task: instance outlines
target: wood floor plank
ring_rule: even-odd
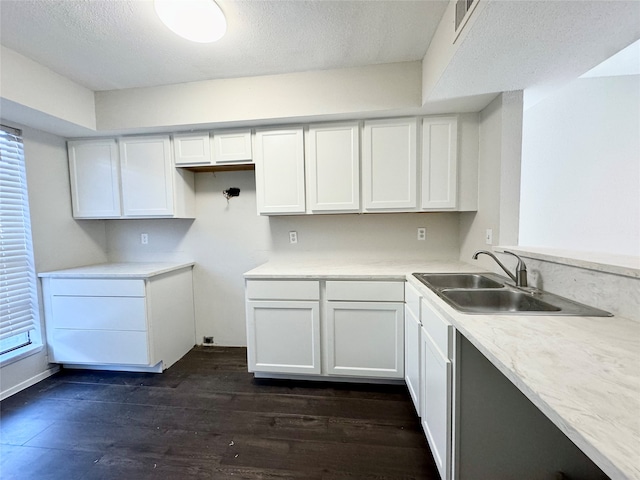
[[[438,479],[437,471],[406,389],[402,386],[324,383],[255,379],[246,370],[246,348],[203,347],[194,349],[163,374],[66,370],[0,403],[0,475],[1,479],[43,478],[72,480],[133,479],[302,479],[319,480],[354,479]]]

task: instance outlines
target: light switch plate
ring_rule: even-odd
[[[492,229],[487,229],[486,232],[485,237],[485,241],[487,245],[492,245]]]

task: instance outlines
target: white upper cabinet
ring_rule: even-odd
[[[256,187],[257,206],[259,214],[305,214],[304,140],[302,127],[288,129],[270,130],[257,130],[255,139]]]
[[[453,209],[457,208],[458,159],[457,155],[458,127],[457,116],[426,118],[422,121],[423,146],[422,151],[422,179],[421,208],[426,210],[437,209]]]
[[[123,212],[125,217],[193,217],[194,209],[193,174],[189,172],[177,172],[172,164],[171,147],[168,134],[159,136],[146,136],[122,138],[119,143],[121,164]]]
[[[196,133],[174,134],[173,137],[174,157],[176,166],[208,165],[211,164],[211,144],[208,131]]]
[[[417,119],[413,118],[366,121],[364,125],[362,173],[363,185],[363,200],[364,212],[387,211],[414,211],[417,207]]]
[[[187,167],[218,166],[243,164],[244,165],[253,163],[251,130],[247,129],[240,130],[216,131],[211,135],[207,132],[173,134],[173,142],[174,162],[177,167]]]
[[[251,131],[247,129],[243,130],[225,131],[216,131],[213,135],[213,160],[215,164],[242,163],[251,163],[253,158],[252,147]]]
[[[68,141],[68,150],[73,214],[74,218],[119,218],[121,214],[118,146],[115,139],[102,139],[98,140],[76,141]]]
[[[313,125],[309,127],[306,162],[308,207],[311,213],[320,212],[358,212],[360,207],[359,136],[359,126],[357,122],[323,125]]]
[[[68,142],[68,148],[72,201],[74,218],[92,218],[96,219],[157,217],[180,218],[194,218],[195,208],[194,180],[193,173],[175,169],[172,163],[171,143],[168,135],[156,136],[124,137],[120,139],[80,140]]]

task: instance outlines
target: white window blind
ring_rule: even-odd
[[[31,343],[31,335],[36,328],[36,310],[37,300],[35,271],[34,264],[23,145],[20,132],[0,126],[0,356]]]

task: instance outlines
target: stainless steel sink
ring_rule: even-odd
[[[482,290],[474,289],[470,290],[464,289],[450,289],[441,291],[443,297],[449,300],[454,307],[463,312],[484,313],[544,312],[559,312],[561,308],[547,303],[536,298],[530,294],[509,289],[502,289]]]
[[[423,273],[419,274],[413,274],[425,285],[437,288],[461,288],[468,289],[491,288],[502,288],[504,283],[493,280],[485,275],[472,273],[446,273],[440,274]]]
[[[597,316],[612,316],[611,313],[582,304],[554,294],[533,288],[523,287],[516,287],[508,278],[489,272],[479,273],[413,273],[415,277],[448,304],[460,312],[471,314],[538,315]]]

